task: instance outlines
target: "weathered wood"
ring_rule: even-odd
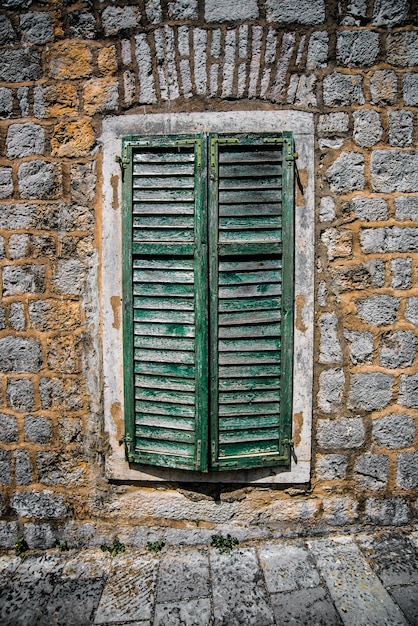
[[[146,439],[152,441],[159,441],[185,443],[193,444],[195,439],[195,433],[183,430],[179,430],[172,427],[170,428],[163,428],[159,426],[148,426],[142,425],[137,430],[138,439],[142,440]]]
[[[219,404],[249,403],[249,406],[251,403],[268,402],[272,402],[280,400],[280,393],[278,389],[270,390],[256,390],[249,390],[237,392],[225,392],[223,391],[219,393]]]
[[[219,339],[218,344],[219,352],[228,352],[259,351],[280,350],[280,339],[276,337],[270,337],[266,338],[226,339]]]
[[[139,259],[135,258],[133,260],[133,268],[136,269],[136,268],[160,270],[191,270],[191,274],[193,275],[194,265],[194,259],[166,259],[144,258]]]
[[[235,243],[239,244],[243,243],[264,242],[281,242],[281,230],[263,230],[249,229],[247,230],[239,229],[237,230],[222,230],[219,234],[219,240],[220,244],[231,243]]]
[[[153,284],[149,283],[142,283],[134,281],[133,286],[133,294],[136,296],[171,296],[188,297],[193,298],[194,294],[194,288],[192,284],[170,283],[157,283]],[[170,306],[170,302],[166,302],[166,306]]]
[[[220,299],[219,304],[219,313],[225,313],[235,311],[254,311],[270,309],[277,309],[280,305],[280,300],[276,298],[253,297],[233,299],[228,296],[228,298],[223,300]]]
[[[237,193],[238,197],[239,197],[245,189],[245,193],[253,194],[264,193],[265,190],[272,190],[281,189],[281,181],[277,178],[255,178],[251,177],[249,178],[242,177],[238,178],[220,178],[219,181],[220,198],[222,198],[222,194],[224,190],[232,190]],[[277,200],[277,196],[273,197]]]
[[[282,290],[280,283],[257,283],[259,284],[249,283],[251,284],[231,285],[224,285],[219,287],[219,298],[222,299],[232,298],[230,299],[241,298],[253,298],[258,295],[261,296],[271,296],[280,295]]]
[[[250,164],[241,161],[239,164],[220,164],[219,171],[219,179],[241,177],[250,177],[255,178],[262,177],[264,178],[272,176],[276,177],[280,177],[282,173],[281,163],[278,162],[274,163],[269,163],[265,162],[261,163],[254,162],[250,162]]]
[[[191,392],[195,392],[195,383],[194,379],[187,379],[174,377],[151,375],[135,375],[135,387],[145,388]]]
[[[270,428],[263,428],[257,427],[253,429],[249,429],[233,431],[220,432],[220,443],[241,443],[248,442],[271,441],[278,441],[278,431],[277,426]]]
[[[193,284],[194,280],[194,275],[193,271],[172,270],[167,268],[165,271],[163,270],[145,269],[147,268],[136,269],[134,265],[133,280],[135,281],[157,283],[174,283]]]
[[[152,152],[145,149],[143,152],[134,152],[133,161],[135,163],[193,163],[195,158],[194,152],[176,152],[168,150],[165,152]]]
[[[162,242],[179,241],[190,242],[194,240],[194,231],[191,229],[167,229],[169,228],[153,229],[149,228],[145,229],[133,228],[133,242]]]
[[[150,163],[143,162],[138,164],[136,162],[133,167],[133,173],[134,177],[151,176],[173,176],[186,175],[193,176],[194,172],[194,166],[192,162],[177,162],[157,163],[156,162]]]
[[[220,152],[219,159],[219,164],[228,163],[237,163],[241,164],[246,162],[255,163],[263,163],[282,162],[282,155],[281,151],[275,149],[271,150],[261,148],[253,150],[237,149],[230,151],[228,149],[224,149]]]
[[[280,363],[280,351],[273,351],[257,352],[243,352],[219,352],[219,365],[239,365],[262,364],[269,364]]]
[[[165,324],[137,323],[134,324],[134,334],[137,335],[171,337],[195,337],[195,329],[193,325],[175,324]]]
[[[219,226],[220,230],[240,230],[269,229],[276,229],[281,228],[281,218],[278,216],[262,216],[248,217],[221,217],[219,220]]]
[[[219,204],[219,216],[222,217],[233,216],[240,217],[247,217],[265,215],[265,216],[272,215],[280,216],[282,213],[282,206],[280,202],[270,203],[239,204]]]
[[[274,336],[279,337],[281,332],[281,325],[272,323],[270,324],[261,324],[226,327],[223,326],[219,328],[218,336],[223,339],[228,338],[243,338],[247,337],[252,339],[258,337]]]
[[[169,415],[181,417],[188,417],[190,418],[195,416],[195,410],[194,406],[175,404],[160,402],[143,401],[135,400],[135,410],[142,413],[161,415]]]
[[[246,312],[244,311],[228,313],[220,313],[218,318],[220,327],[225,326],[243,325],[270,322],[280,322],[281,318],[281,313],[279,308],[272,310],[271,309],[256,311],[250,311]]]
[[[150,350],[135,348],[134,351],[134,359],[140,361],[161,362],[165,363],[188,364],[194,364],[194,352],[163,350]]]
[[[194,200],[194,191],[191,189],[181,189],[183,190],[175,189],[170,190],[165,188],[159,189],[133,189],[133,200],[136,202],[156,202],[158,203],[166,201],[175,202],[186,202]]]
[[[153,452],[162,455],[160,459],[156,459],[158,465],[176,466],[180,456],[188,457],[191,461],[194,457],[195,444],[191,444],[166,441],[148,440],[138,436],[136,442],[136,446],[139,452]],[[173,459],[168,463],[167,455],[172,455]],[[164,458],[166,462],[164,464]]]
[[[193,215],[147,215],[145,216],[134,216],[133,221],[133,228],[167,228],[172,229],[183,228],[194,229],[194,219]]]
[[[271,426],[275,426],[277,430],[277,416],[273,414],[271,415],[260,415],[250,416],[248,415],[236,417],[221,417],[219,420],[219,425],[220,431],[226,432],[229,431],[234,431],[239,429],[262,428]]]
[[[134,309],[134,319],[146,322],[166,323],[173,324],[187,324],[192,325],[194,322],[194,312],[184,312],[181,310],[176,310],[171,306],[171,310],[164,310]]]
[[[240,242],[223,242],[218,244],[218,252],[220,256],[243,256],[252,257],[264,255],[266,256],[276,254],[278,255],[282,253],[282,243],[277,241],[272,241],[267,243],[263,242],[259,242],[255,243],[251,242],[242,241]]]
[[[167,242],[162,243],[138,242],[132,242],[132,254],[137,255],[148,255],[152,257],[164,255],[173,256],[177,255],[192,256],[194,252],[194,247],[193,243],[181,243]]]
[[[276,440],[259,441],[251,442],[244,442],[227,444],[227,443],[220,444],[219,449],[220,457],[231,458],[236,457],[236,461],[241,460],[241,464],[244,460],[242,456],[247,455],[253,457],[256,455],[264,455],[269,452],[278,452],[279,448],[278,433],[277,434]],[[256,466],[260,465],[260,461],[254,460]]]
[[[154,400],[160,402],[165,402],[178,404],[195,405],[195,394],[191,393],[158,389],[143,388],[143,389],[137,387],[135,390],[135,399],[140,400]]]
[[[190,202],[188,203],[184,202],[180,203],[171,203],[167,202],[163,203],[154,202],[150,203],[139,203],[137,202],[133,204],[133,214],[135,215],[150,214],[155,215],[159,214],[164,215],[172,215],[176,214],[189,215],[194,215],[194,203]]]
[[[219,192],[219,202],[223,204],[235,204],[261,202],[278,202],[281,198],[280,186],[273,189],[248,189],[244,191],[237,189],[223,190]]]
[[[278,374],[276,376],[266,377],[259,376],[255,378],[219,378],[219,392],[236,391],[248,391],[268,389],[277,390],[280,388],[280,378],[279,380],[280,370],[278,370]]]
[[[134,335],[134,346],[138,348],[154,349],[159,350],[193,351],[195,346],[195,340],[188,338],[169,337],[161,336],[140,336]]]
[[[255,376],[280,376],[280,364],[270,364],[264,363],[262,364],[254,364],[219,366],[219,378],[229,379],[241,377],[252,378]]]
[[[191,177],[180,177],[166,176],[158,175],[160,176],[144,177],[134,177],[133,182],[134,196],[136,189],[194,189],[194,179]]]
[[[196,423],[194,418],[189,418],[167,415],[161,415],[147,414],[138,412],[135,414],[136,424],[140,426],[143,425],[160,427],[165,429],[172,428],[179,430],[194,431]]]
[[[219,262],[219,266],[220,280],[223,280],[224,272],[249,272],[274,269],[279,270],[282,268],[282,259],[272,258],[274,259],[252,260],[226,261],[222,258]],[[279,280],[281,280],[280,273],[278,273]]]
[[[140,373],[145,374],[167,376],[194,380],[195,376],[195,369],[193,365],[182,364],[178,363],[148,362],[141,360],[137,360],[134,364],[134,369],[135,373]]]

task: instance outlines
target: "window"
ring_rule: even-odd
[[[247,111],[234,110],[225,112],[131,114],[106,118],[103,123],[102,143],[103,157],[101,168],[102,188],[102,202],[100,207],[101,251],[98,261],[100,276],[100,318],[96,315],[97,305],[93,290],[91,303],[86,303],[86,311],[92,324],[99,324],[103,362],[102,370],[92,372],[90,385],[93,398],[102,390],[105,435],[109,444],[106,456],[106,477],[119,481],[140,481],[144,483],[179,482],[212,482],[258,484],[298,484],[307,482],[310,476],[313,356],[314,266],[314,126],[312,113],[279,110]],[[297,464],[292,457],[276,461],[280,455],[271,450],[266,466],[260,462],[263,455],[252,456],[258,467],[250,464],[250,455],[246,455],[247,467],[228,467],[226,463],[235,459],[224,457],[223,467],[214,467],[212,457],[207,458],[207,471],[202,471],[205,449],[201,453],[201,463],[196,471],[189,457],[190,466],[182,465],[184,469],[127,460],[124,439],[125,424],[133,414],[134,402],[125,403],[124,385],[133,375],[133,355],[128,367],[124,362],[122,302],[133,276],[126,280],[126,270],[136,257],[128,254],[132,232],[124,230],[127,224],[122,214],[127,209],[125,192],[128,185],[129,171],[119,163],[128,155],[122,152],[122,144],[134,138],[138,145],[129,147],[133,155],[138,149],[150,153],[156,149],[147,144],[153,138],[161,142],[168,138],[174,142],[188,140],[195,142],[200,139],[200,149],[194,144],[174,146],[175,154],[193,154],[193,168],[200,162],[199,171],[202,175],[195,200],[199,203],[199,215],[209,223],[207,240],[196,239],[207,247],[207,254],[199,257],[199,271],[206,288],[207,299],[217,293],[211,286],[215,282],[214,263],[239,262],[252,257],[235,253],[229,258],[209,254],[209,247],[216,251],[216,230],[210,227],[214,220],[209,208],[214,206],[210,193],[215,189],[211,174],[210,136],[234,139],[244,136],[263,139],[263,135],[281,139],[291,131],[298,156],[295,205],[291,214],[294,224],[293,343],[288,362],[293,359],[293,375],[288,380],[294,391],[286,395],[290,404],[288,417],[292,424],[279,424],[280,428],[288,428],[292,436]],[[206,426],[200,425],[195,432],[203,443],[203,433],[212,439],[216,425],[213,414],[199,410],[199,416],[205,415]],[[213,353],[217,346],[209,343],[216,338],[208,319],[204,321],[206,349]],[[208,409],[216,406],[216,392],[209,388],[215,377],[209,371],[206,386]],[[213,146],[217,155],[235,145],[215,142]],[[208,314],[218,309],[208,300],[205,306]],[[144,258],[162,261],[155,250]],[[185,255],[172,255],[174,260],[186,260]],[[262,258],[275,260],[271,251]],[[98,412],[102,409],[98,404],[91,409]],[[204,385],[199,384],[197,390],[198,397]],[[228,229],[219,231],[228,236]],[[203,257],[208,267],[203,268]],[[210,443],[211,453],[216,448]],[[277,144],[280,151],[284,145]],[[182,226],[178,231],[188,230]]]
[[[271,134],[211,134],[141,137],[130,136],[123,139],[123,248],[125,395],[125,441],[129,461],[200,471],[290,465],[292,404],[294,199],[293,179],[294,146],[291,132]]]

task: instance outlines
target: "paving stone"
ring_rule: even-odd
[[[306,65],[308,70],[319,69],[325,68],[327,64],[328,52],[328,45],[329,37],[327,31],[321,31],[319,32],[314,32],[310,37],[309,41]]]
[[[37,622],[37,626],[84,626],[92,623],[93,615],[97,608],[106,582],[105,578],[100,577],[96,579],[92,578],[60,581],[55,586],[54,590],[49,596],[41,616]]]
[[[332,598],[345,624],[356,624],[356,626],[406,626],[407,622],[399,608],[393,601],[378,578],[373,572],[352,540],[343,538],[338,540],[320,540],[309,542],[310,549],[314,555],[318,567],[326,582]]]
[[[187,19],[197,19],[198,15],[198,0],[176,0],[168,3],[168,14],[171,19],[176,19],[180,20]]]
[[[304,546],[291,544],[286,545],[281,542],[280,545],[268,544],[259,549],[259,557],[266,583],[267,589],[269,593],[275,593],[300,589],[315,587],[319,585],[320,581],[319,575],[313,563],[308,551]]]
[[[34,390],[32,381],[26,378],[19,378],[21,379],[9,380],[7,384],[6,393],[8,404],[12,409],[16,411],[25,412],[33,410],[35,406]]]
[[[328,525],[332,527],[342,527],[354,524],[358,519],[358,502],[348,496],[331,496],[322,498],[323,514],[322,520]]]
[[[92,547],[77,551],[73,554],[70,553],[63,569],[61,576],[62,580],[76,580],[80,578],[85,580],[92,579],[107,578],[112,565],[112,558],[108,552],[103,552],[99,547]]]
[[[12,169],[7,167],[0,167],[0,199],[8,198],[12,195],[13,191]]]
[[[418,326],[418,298],[412,297],[407,299],[407,302],[405,310],[405,316],[407,320],[417,326]]]
[[[210,560],[211,564],[214,611],[214,625],[268,626],[275,622],[263,582],[263,577],[253,549],[239,549],[233,551],[231,555],[220,554],[214,550],[210,550]]]
[[[392,191],[411,192],[418,191],[418,152],[414,151],[384,150],[376,150],[372,153],[371,162],[371,180],[374,191],[387,193]]]
[[[398,402],[399,404],[413,408],[418,408],[418,374],[413,375],[401,375]]]
[[[213,623],[211,617],[211,603],[209,598],[199,598],[182,601],[173,601],[166,603],[158,603],[155,608],[155,614],[153,626],[209,626]]]
[[[410,584],[403,586],[398,586],[390,587],[388,590],[390,594],[401,609],[405,615],[408,621],[412,626],[416,626],[418,623],[418,604],[417,600],[418,596],[418,583]]]
[[[319,626],[338,626],[343,624],[336,610],[328,591],[319,586],[314,588],[275,594],[271,595],[271,601],[275,615],[276,623],[285,626],[300,626],[304,624]]]
[[[396,532],[386,532],[376,536],[366,536],[360,535],[358,538],[359,544],[369,557],[373,564],[375,570],[384,585],[389,586],[414,583],[418,583],[418,554],[413,545],[406,536]]]
[[[10,117],[12,111],[13,103],[13,99],[12,90],[2,87],[0,89],[0,119],[5,119]]]
[[[320,221],[323,222],[328,221],[332,221],[336,217],[335,210],[335,203],[332,197],[327,196],[322,198],[320,202],[319,213]]]
[[[106,624],[115,622],[147,620],[151,619],[154,600],[157,572],[158,559],[154,556],[131,553],[121,555],[115,558],[94,619],[94,624]]]
[[[167,603],[171,601],[179,601],[191,598],[209,596],[209,567],[208,556],[206,551],[182,548],[170,550],[164,554],[161,560],[159,571],[157,598],[157,602],[162,603]]]

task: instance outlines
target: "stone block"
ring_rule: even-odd
[[[40,79],[42,75],[41,62],[41,54],[26,46],[22,48],[8,49],[3,49],[0,59],[0,80],[6,82],[21,82],[34,81]]]
[[[337,54],[337,62],[341,65],[353,67],[366,67],[372,65],[377,59],[379,52],[379,34],[372,31],[360,30],[358,31],[342,31],[337,33],[337,44],[336,48]]]
[[[267,543],[260,548],[259,555],[261,567],[263,571],[267,589],[270,594],[282,593],[288,591],[313,588],[320,584],[319,574],[310,558],[308,551],[304,546],[300,545],[282,543],[277,545]]]
[[[43,331],[71,331],[79,327],[82,321],[79,302],[75,301],[49,298],[45,300],[31,300],[28,305],[29,318],[32,329]]]
[[[157,603],[155,609],[155,615],[153,623],[154,626],[164,626],[175,623],[184,624],[192,623],[196,626],[205,626],[211,622],[211,603],[209,598],[193,598],[193,599],[181,601],[173,601],[166,603]]]
[[[315,25],[322,24],[325,20],[325,5],[324,0],[283,0],[279,3],[274,0],[266,0],[266,16],[268,21],[283,23],[296,23],[308,25]],[[223,0],[224,4],[229,5],[225,0]],[[230,19],[233,19],[232,14]]]
[[[102,23],[104,31],[106,37],[117,35],[121,31],[132,29],[135,29],[138,25],[140,19],[140,15],[137,8],[132,6],[125,6],[121,7],[115,6],[107,6],[102,13]]]
[[[358,314],[366,323],[377,326],[392,324],[397,320],[397,313],[400,303],[399,299],[388,295],[375,295],[364,299],[360,299],[356,300],[356,305]]]
[[[418,197],[414,196],[410,197],[406,196],[402,196],[394,198],[395,206],[396,218],[399,220],[407,220],[418,221]]]
[[[343,266],[338,266],[331,268],[332,286],[334,293],[339,293],[356,290],[365,289],[372,286],[384,287],[385,279],[385,263],[377,258],[367,263]]]
[[[317,458],[316,465],[316,474],[318,479],[323,480],[335,480],[345,478],[347,470],[347,455],[343,454],[329,454],[325,455],[321,455]]]
[[[343,370],[339,368],[331,368],[320,373],[319,381],[318,404],[321,411],[325,413],[331,413],[337,411],[341,408],[345,379]]]
[[[77,259],[70,259],[66,261],[59,261],[51,281],[52,286],[55,292],[59,294],[78,295],[83,292],[86,276],[86,267]]]
[[[21,115],[23,117],[27,117],[29,114],[29,102],[28,98],[29,92],[29,87],[21,87],[17,89],[16,94],[19,104]]]
[[[45,287],[45,267],[42,265],[16,265],[14,266],[7,266],[3,267],[2,278],[3,276],[3,296],[31,293],[40,293],[44,291]]]
[[[8,548],[10,549],[14,547],[14,543],[19,532],[18,523],[16,522],[6,522],[2,521],[4,522],[0,522],[0,546],[3,548]]]
[[[3,413],[0,413],[0,441],[4,443],[12,443],[18,441],[18,432],[17,421],[15,417],[11,415]]]
[[[18,516],[39,519],[57,519],[65,517],[69,514],[70,510],[68,505],[66,505],[64,496],[48,490],[38,491],[31,490],[14,493],[11,498],[11,507]]]
[[[411,286],[412,264],[412,259],[409,257],[405,258],[397,258],[391,260],[391,272],[392,278],[391,283],[391,287],[395,289],[409,289]]]
[[[16,483],[19,485],[29,485],[33,480],[33,472],[30,457],[28,451],[23,449],[19,450],[16,450],[14,454],[15,466],[15,471]]]
[[[307,70],[322,69],[327,66],[328,54],[328,45],[329,39],[327,31],[317,31],[312,34],[309,40],[307,56],[306,66]]]
[[[102,48],[98,54],[97,60],[98,68],[101,74],[106,75],[112,75],[116,73],[118,68],[118,64],[116,50],[116,46],[107,46],[109,47]]]
[[[92,72],[92,54],[88,46],[84,43],[76,41],[64,40],[50,46],[46,58],[48,65],[50,77],[60,80],[74,80],[90,76]]]
[[[358,196],[353,198],[348,202],[343,205],[342,210],[343,217],[348,220],[357,219],[365,221],[377,221],[386,220],[388,215],[387,203],[384,199],[375,197],[364,197]]]
[[[23,258],[30,255],[30,243],[31,239],[30,235],[26,234],[12,234],[9,238],[9,258],[14,260],[15,259]]]
[[[29,546],[30,549],[36,549],[45,550],[53,548],[57,546],[57,538],[54,530],[50,524],[38,523],[26,523],[24,526],[24,537]],[[49,606],[51,596],[48,597],[48,608]]]
[[[210,595],[209,578],[210,578],[208,556],[206,550],[198,550],[182,547],[184,548],[171,549],[161,560],[159,572],[159,582],[157,590],[157,603],[184,600],[195,597],[205,597]]]
[[[413,66],[418,65],[418,32],[414,31],[402,31],[389,33],[386,41],[387,57],[387,62],[392,65],[403,67]]]
[[[372,109],[365,109],[353,112],[354,126],[354,138],[357,144],[363,147],[370,147],[378,143],[382,136],[383,130],[379,113]]]
[[[403,452],[398,455],[397,460],[396,484],[405,489],[418,489],[418,452]]]
[[[372,24],[376,26],[386,26],[390,28],[404,23],[408,20],[409,4],[409,0],[375,0],[374,2],[372,18]]]
[[[42,409],[52,409],[79,410],[83,408],[86,402],[84,385],[79,380],[72,378],[67,378],[41,377],[39,385],[40,396]]]
[[[341,527],[354,523],[358,518],[358,502],[347,496],[332,496],[323,498],[322,502],[323,506],[323,514],[322,518],[324,522],[331,526]]]
[[[328,364],[333,363],[341,363],[343,359],[342,351],[337,332],[337,316],[333,313],[325,313],[319,318],[320,340],[320,347],[319,362]]]
[[[15,330],[20,331],[24,331],[26,327],[26,322],[24,310],[23,303],[19,302],[11,302],[9,310],[9,320],[11,327]]]
[[[9,450],[0,449],[0,485],[9,485],[11,482],[11,457],[12,459],[11,451]]]
[[[343,417],[336,419],[324,419],[318,420],[317,440],[320,447],[326,449],[354,449],[362,446],[365,439],[365,431],[362,419],[358,417],[348,418]]]
[[[44,11],[41,12],[35,11],[24,14],[20,16],[20,26],[22,33],[22,37],[23,41],[40,45],[47,43],[53,39],[53,26],[50,12]]]
[[[360,486],[366,489],[375,490],[385,488],[387,484],[389,467],[389,459],[388,455],[367,453],[361,456],[360,456],[355,465],[355,479]]]
[[[14,44],[18,42],[18,38],[15,30],[9,18],[5,15],[0,15],[0,45],[10,44]]]
[[[345,193],[363,189],[365,184],[364,167],[364,158],[363,154],[356,152],[344,152],[335,160],[333,164],[327,171],[327,177],[332,191],[341,193]]]
[[[22,378],[18,379],[13,379],[8,381],[6,390],[6,394],[8,405],[11,409],[21,412],[25,412],[33,410],[35,406],[34,389],[32,381],[26,378]]]
[[[38,341],[32,338],[18,337],[8,335],[0,339],[0,372],[38,372],[42,365],[42,352]]]
[[[393,392],[394,376],[378,372],[369,372],[367,373],[356,374],[352,376],[349,395],[349,408],[356,409],[361,409],[367,411],[371,411],[384,408],[389,403],[392,398]]]
[[[61,157],[82,157],[88,155],[95,141],[94,131],[89,121],[85,120],[76,120],[58,123],[54,126],[53,135],[51,139],[51,155]]]
[[[22,198],[51,200],[60,197],[62,193],[62,181],[61,168],[59,164],[40,160],[35,160],[22,163],[19,167],[18,174],[18,181],[19,191]]]
[[[407,501],[404,499],[399,497],[379,499],[381,498],[372,497],[366,499],[365,514],[367,520],[376,525],[388,526],[390,525],[397,526],[407,524],[409,520],[409,509]]]
[[[0,330],[4,330],[6,326],[6,316],[4,307],[0,307]]]
[[[72,450],[71,453],[55,452],[45,451],[38,451],[36,455],[36,464],[37,468],[38,482],[47,486],[55,486],[64,485],[68,488],[75,488],[79,489],[86,485],[85,475],[86,473],[84,463],[81,463],[81,457]]]
[[[416,434],[415,420],[411,415],[405,414],[389,414],[372,421],[372,436],[374,440],[378,445],[391,449],[404,448],[412,445]]]
[[[81,443],[83,436],[83,429],[81,420],[78,418],[69,417],[59,418],[59,436],[61,441],[66,445],[73,443]]]
[[[25,441],[43,444],[50,442],[52,432],[51,427],[51,422],[49,418],[38,415],[37,416],[27,415],[24,421],[24,433]]]
[[[364,22],[364,18],[366,18],[367,6],[367,0],[349,0],[348,2],[340,0],[338,3],[338,12],[340,17],[340,21],[342,25],[347,26],[359,26]]]
[[[374,72],[370,80],[371,103],[380,106],[385,106],[389,104],[395,104],[397,100],[397,78],[396,73],[392,70],[379,70]]]
[[[318,133],[320,136],[333,135],[347,132],[349,127],[349,117],[347,113],[343,112],[337,112],[333,113],[324,114],[319,116],[318,129]]]
[[[362,250],[366,253],[377,252],[414,252],[418,250],[418,228],[398,227],[384,227],[386,228],[362,229],[360,232],[360,241]]]
[[[364,363],[371,363],[373,351],[373,337],[372,333],[363,331],[353,331],[345,330],[344,335],[348,342],[350,342],[350,359],[353,364]]]
[[[416,106],[418,103],[418,73],[416,72],[414,73],[405,73],[403,76],[403,94],[404,104],[407,106]]]
[[[381,366],[390,368],[407,367],[411,366],[415,360],[416,352],[416,338],[413,331],[395,330],[397,331],[386,333],[382,336],[380,347],[379,361]]]
[[[95,39],[96,35],[96,21],[94,15],[89,11],[85,9],[73,11],[68,14],[69,25],[70,29],[70,39]]]
[[[228,0],[205,0],[205,22],[212,22],[235,21],[257,19],[259,14],[258,11],[257,0],[244,0],[234,7],[234,11],[231,13],[231,7]],[[267,9],[267,13],[269,14],[269,9]]]
[[[393,110],[388,112],[389,128],[389,141],[390,145],[395,146],[404,147],[412,144],[413,130],[413,121],[414,117],[411,111]]]
[[[410,322],[417,326],[418,326],[418,297],[412,297],[407,299],[405,311],[405,318]]]
[[[318,587],[304,589],[299,589],[292,591],[275,594],[271,595],[271,601],[277,624],[303,624],[308,614],[313,624],[339,624],[339,618],[329,592],[319,585]]]
[[[145,32],[135,37],[136,46],[135,51],[136,61],[137,59],[139,82],[139,103],[152,103],[156,101],[156,96],[153,77],[151,53],[150,47]]]
[[[12,169],[8,167],[0,167],[0,199],[9,198],[13,193]]]
[[[352,233],[351,231],[334,228],[329,228],[324,231],[321,236],[321,241],[326,247],[329,260],[332,260],[336,258],[347,258],[352,256]]]
[[[13,104],[13,95],[12,90],[4,87],[0,87],[0,119],[6,119],[10,117],[12,112]]]
[[[402,375],[400,379],[400,387],[398,399],[398,404],[412,408],[418,408],[418,374],[413,374],[411,375]]]
[[[325,106],[348,106],[354,104],[359,104],[361,105],[365,103],[362,87],[362,77],[356,74],[351,75],[335,72],[325,77],[323,83],[323,98]]]
[[[76,87],[69,83],[58,83],[43,88],[43,98],[45,110],[45,115],[48,117],[57,117],[65,115],[75,115],[77,111],[77,106],[78,100]]]
[[[321,198],[319,209],[319,216],[321,222],[331,221],[335,219],[336,214],[335,213],[335,203],[333,198],[329,196]]]
[[[64,336],[62,337],[53,337],[47,339],[47,361],[49,369],[58,373],[76,373],[80,371],[80,356],[78,346],[80,342],[78,338],[73,336]]]
[[[161,7],[160,0],[147,0],[145,3],[145,9],[147,18],[150,23],[156,24],[162,21],[162,12]]]
[[[86,82],[84,88],[84,109],[87,115],[91,116],[98,112],[111,111],[117,110],[119,103],[118,79],[109,77],[103,78],[95,78]]]
[[[191,19],[198,19],[198,0],[175,0],[168,3],[168,14],[170,19],[180,20]]]

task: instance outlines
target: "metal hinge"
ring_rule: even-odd
[[[196,146],[196,164],[198,168],[200,168],[202,160],[201,153],[202,155],[202,150],[201,139],[186,139],[182,140],[175,141],[175,145],[180,146]]]
[[[130,434],[126,434],[123,438],[123,440],[125,444],[125,448],[128,461],[132,462],[133,461],[135,460],[134,456],[133,445],[133,440]]]
[[[297,463],[297,458],[294,447],[294,443],[292,439],[286,438],[285,437],[282,441],[282,445],[288,446],[289,447],[289,451],[295,463]]]
[[[263,141],[265,143],[282,144],[284,140],[283,139],[282,137],[276,137],[272,138],[268,137],[269,138],[264,138]]]
[[[214,173],[216,169],[216,144],[234,144],[238,143],[238,138],[233,138],[213,137],[211,138],[210,155],[210,162],[211,172]]]

